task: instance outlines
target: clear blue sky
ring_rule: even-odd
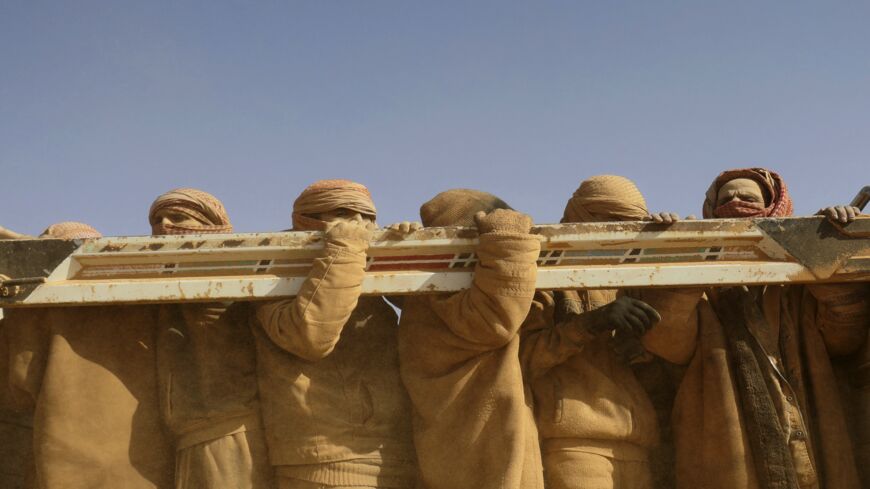
[[[0,225],[31,234],[58,220],[83,220],[112,235],[149,233],[146,212],[154,196],[176,186],[195,186],[213,192],[224,201],[239,232],[287,228],[292,201],[305,185],[317,179],[343,177],[364,182],[373,191],[382,223],[416,218],[420,203],[451,186],[491,190],[541,222],[557,222],[567,198],[584,177],[607,172],[634,178],[654,209],[697,213],[707,184],[721,169],[754,164],[780,171],[791,187],[798,213],[812,213],[821,206],[850,200],[860,186],[870,184],[870,2],[581,2],[237,1],[118,2],[1,0],[0,5]]]

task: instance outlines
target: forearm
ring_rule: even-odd
[[[271,340],[282,349],[308,360],[317,360],[329,354],[337,343],[344,325],[356,307],[365,273],[365,248],[359,244],[341,246],[334,243],[327,243],[324,256],[316,259],[296,298],[258,305],[256,311],[257,318]]]
[[[494,349],[502,346],[515,337],[528,314],[534,294],[537,268],[535,262],[540,250],[540,242],[536,237],[525,234],[491,234],[481,236],[478,251],[479,262],[475,270],[472,285],[469,289],[452,295],[442,300],[433,301],[433,308],[456,335],[466,341],[471,348]]]

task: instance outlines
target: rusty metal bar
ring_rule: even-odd
[[[548,225],[534,228],[542,243],[537,286],[542,289],[702,286],[738,284],[803,283],[826,281],[870,281],[870,218],[861,218],[841,228],[820,217],[783,219],[681,221],[670,226],[645,222]],[[48,240],[0,241],[0,273],[10,278],[0,284],[0,307],[226,300],[250,300],[294,296],[323,245],[320,232],[286,232],[222,235],[125,237],[70,241]],[[403,238],[387,231],[376,232],[371,243],[363,294],[412,294],[456,291],[469,287],[476,260],[477,233],[473,228],[426,228]]]

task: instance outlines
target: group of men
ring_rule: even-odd
[[[26,475],[26,488],[310,489],[331,488],[452,489],[618,489],[678,488],[839,489],[870,487],[870,442],[870,407],[862,396],[869,387],[870,287],[866,284],[665,289],[536,291],[536,265],[541,243],[530,231],[532,220],[490,193],[461,189],[444,191],[420,207],[422,226],[475,226],[480,234],[472,286],[461,292],[388,298],[361,295],[367,251],[377,212],[369,192],[361,183],[328,179],[308,186],[293,203],[293,230],[324,232],[325,245],[296,297],[277,301],[7,310],[0,334],[1,408],[25,413],[32,421],[32,454],[13,468]],[[717,177],[705,197],[703,218],[786,217],[793,212],[785,182],[774,172],[753,168],[727,171]],[[650,213],[635,183],[617,175],[585,179],[568,202],[561,222],[652,221],[670,223],[680,218],[672,213]],[[228,233],[233,228],[221,201],[205,192],[184,187],[159,196],[149,211],[153,234]],[[45,230],[46,237],[77,238],[100,236],[89,226],[66,222]],[[846,223],[861,213],[856,207],[836,206],[821,211],[830,219]],[[404,222],[389,228],[399,233],[412,232],[418,225]]]

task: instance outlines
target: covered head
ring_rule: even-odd
[[[152,227],[152,233],[156,235],[171,234],[193,234],[226,233],[232,232],[233,228],[223,204],[213,195],[204,191],[191,188],[179,188],[170,191],[158,197],[151,206],[149,213],[149,221]]]
[[[325,229],[325,221],[319,216],[325,213],[330,213],[342,209],[357,213],[374,221],[377,214],[370,192],[364,185],[349,180],[337,179],[330,180],[320,180],[307,187],[294,202],[292,215],[293,229],[302,231],[321,230]]]
[[[66,221],[53,224],[48,227],[40,234],[39,238],[60,239],[79,239],[96,238],[103,237],[101,233],[88,224],[72,221]]]
[[[601,222],[642,220],[650,216],[643,196],[633,181],[624,177],[612,175],[600,175],[584,180],[567,203],[561,222],[565,223],[574,222]]]
[[[499,198],[486,192],[469,189],[452,189],[440,193],[420,207],[421,220],[424,226],[429,227],[458,226],[475,226],[474,215],[480,212],[488,213],[496,209],[512,209],[509,205]]]
[[[771,171],[761,168],[745,168],[729,170],[721,173],[713,182],[706,193],[703,209],[703,218],[741,218],[764,217],[786,217],[792,215],[793,207],[786,185],[779,175]]]

